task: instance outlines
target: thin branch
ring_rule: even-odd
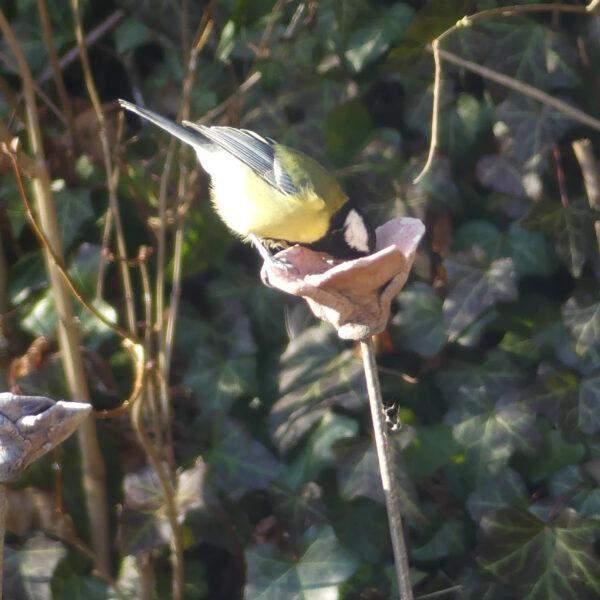
[[[183,587],[184,583],[183,544],[182,531],[177,518],[177,507],[175,493],[167,468],[158,453],[145,427],[143,414],[144,404],[143,394],[131,412],[132,424],[139,441],[145,452],[149,462],[158,477],[165,501],[165,511],[171,530],[172,537],[171,542],[171,558],[173,570],[172,583],[172,592],[173,600],[182,600],[184,591]]]
[[[54,38],[50,18],[47,7],[46,0],[37,0],[40,21],[42,25],[42,32],[44,40],[50,60],[54,81],[61,103],[63,112],[67,121],[68,143],[70,153],[73,155],[75,146],[75,141],[77,135],[72,105],[68,94],[65,85],[54,44]]]
[[[125,16],[125,11],[118,9],[113,12],[103,21],[86,35],[84,39],[84,43],[87,48],[91,47],[101,39],[105,35],[113,29]],[[77,44],[74,48],[69,51],[59,59],[59,68],[63,70],[79,57],[80,48]],[[52,66],[44,70],[39,78],[39,82],[41,85],[53,77]]]
[[[79,0],[71,0],[71,7],[74,19],[75,32],[86,86],[99,126],[99,135],[101,142],[104,165],[106,173],[110,209],[114,223],[118,251],[120,257],[126,259],[127,253],[120,214],[118,205],[117,190],[120,171],[119,166],[113,167],[105,117],[94,81],[85,42],[79,4]],[[124,291],[127,320],[129,330],[134,336],[136,333],[137,323],[131,275],[126,261],[120,261],[119,265]]]
[[[390,532],[394,554],[397,583],[401,600],[413,600],[413,595],[410,580],[410,574],[407,549],[404,537],[401,513],[400,509],[398,484],[385,430],[384,417],[384,410],[372,338],[360,342],[364,369],[368,393],[381,478],[386,502]]]
[[[432,119],[431,120],[431,141],[426,162],[423,168],[417,177],[412,181],[417,184],[430,169],[434,159],[438,145],[439,109],[441,90],[441,71],[439,41],[435,39],[432,43],[432,49],[434,60],[435,69],[433,91]]]
[[[438,47],[440,43],[455,32],[476,22],[498,16],[503,17],[512,17],[524,14],[551,12],[556,14],[565,13],[588,15],[594,12],[599,4],[600,0],[594,0],[587,7],[567,4],[545,4],[541,3],[492,8],[464,17],[432,41],[430,50],[434,57],[434,85],[431,136],[429,151],[426,163],[420,173],[412,182],[416,183],[421,180],[431,167],[438,147],[438,134],[441,70],[441,58],[486,77],[519,92],[530,96],[541,102],[545,103],[596,129],[600,128],[600,121],[580,110],[545,93],[534,87],[457,56]]]

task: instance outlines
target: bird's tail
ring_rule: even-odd
[[[125,109],[136,114],[142,118],[149,121],[172,135],[182,141],[196,148],[203,145],[207,142],[206,138],[196,131],[184,127],[154,112],[137,106],[125,100],[119,99],[120,106]]]

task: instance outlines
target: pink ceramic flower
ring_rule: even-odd
[[[287,261],[293,267],[287,270],[270,263],[264,263],[262,272],[263,280],[268,281],[270,285],[287,293],[305,298],[314,314],[323,320],[330,322],[337,330],[342,339],[361,340],[384,330],[389,319],[391,301],[405,284],[413,264],[417,247],[425,231],[424,223],[414,218],[395,218],[376,229],[376,252],[367,256],[343,262],[337,261],[328,255],[297,245],[277,253],[277,258]]]

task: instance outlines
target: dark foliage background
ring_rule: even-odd
[[[122,10],[116,24],[90,48],[90,58],[113,138],[117,127],[116,97],[126,97],[173,118],[177,114],[188,49],[203,15],[211,15],[215,26],[197,62],[189,115],[252,129],[307,152],[332,169],[376,224],[399,214],[421,217],[428,227],[411,281],[398,297],[391,326],[378,342],[383,387],[396,449],[403,449],[400,472],[416,596],[447,589],[447,598],[592,600],[600,595],[596,541],[600,504],[600,317],[598,244],[591,207],[571,142],[587,137],[598,150],[598,132],[544,104],[444,62],[443,68],[439,150],[430,171],[417,185],[412,182],[425,161],[430,136],[433,66],[426,44],[464,15],[503,4],[492,0],[404,1],[326,0],[281,2],[238,0],[195,2],[83,2],[86,31]],[[183,284],[170,383],[175,461],[179,467],[177,497],[184,528],[187,597],[229,600],[235,598],[378,599],[393,596],[392,556],[358,354],[310,316],[304,305],[261,286],[256,255],[225,231],[210,207],[206,180],[186,150],[174,156],[190,180],[182,258]],[[597,117],[599,102],[600,19],[592,16],[548,13],[541,16],[493,18],[460,29],[444,42],[444,49],[538,88]],[[55,315],[39,247],[29,228],[7,163],[0,162],[0,261],[8,266],[0,332],[0,386],[59,397],[67,395],[54,337]],[[94,297],[107,197],[100,147],[78,60],[63,68],[66,85],[75,110],[77,142],[70,155],[64,126],[44,101],[39,102],[50,171],[70,273],[89,299]],[[114,573],[125,595],[137,588],[142,561],[152,564],[159,598],[168,595],[168,528],[158,483],[124,418],[98,423],[109,476]],[[24,598],[114,598],[114,585],[93,576],[91,560],[53,534],[46,517],[55,487],[48,462],[35,466],[13,491],[8,578]],[[130,255],[155,242],[158,185],[169,139],[128,116],[120,157],[119,201]],[[128,392],[131,376],[126,355],[109,329],[78,308],[95,408],[115,407]],[[5,0],[5,9],[43,93],[56,102],[34,1]],[[74,442],[61,451],[63,506],[87,540]],[[68,3],[52,1],[49,7],[59,57],[76,45]],[[124,309],[116,264],[110,263],[100,309],[123,322]],[[15,94],[20,91],[10,52],[0,39],[0,72]],[[25,142],[20,122],[0,89],[0,115]],[[143,314],[142,286],[135,276],[136,303]],[[174,178],[167,198],[174,209],[177,192]]]

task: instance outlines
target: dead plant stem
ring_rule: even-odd
[[[0,600],[2,600],[3,592],[3,568],[4,546],[5,528],[7,508],[7,487],[5,483],[0,482]]]

